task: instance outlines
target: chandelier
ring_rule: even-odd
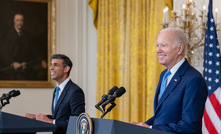
[[[192,0],[188,0],[187,2],[183,2],[181,6],[180,7],[181,11],[179,13],[175,10],[172,11],[172,16],[170,19],[169,14],[169,8],[167,7],[163,10],[164,14],[163,15],[163,22],[162,24],[163,28],[172,27],[179,28],[183,30],[186,35],[188,41],[187,48],[187,58],[190,63],[191,63],[191,59],[193,58],[194,52],[196,52],[196,49],[204,45],[202,42],[204,39],[205,35],[206,23],[207,19],[207,15],[206,6],[204,5],[202,10],[200,10],[200,12],[199,16],[197,16],[196,7],[197,7],[194,1]],[[215,18],[215,22],[217,22],[217,15],[218,9],[216,9]]]

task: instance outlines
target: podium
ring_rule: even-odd
[[[169,134],[169,133],[143,127],[127,123],[115,120],[109,119],[91,118],[93,123],[93,134]],[[67,131],[67,134],[76,134],[76,130],[77,116],[71,116],[69,120]]]
[[[23,133],[21,134],[28,133],[45,132],[50,132],[55,131],[56,127],[54,124],[47,123],[40,121],[39,121],[32,119],[27,118],[20,116],[15,115],[3,112],[0,112],[0,132],[1,134],[4,133],[4,134],[11,133],[15,134],[16,133]]]

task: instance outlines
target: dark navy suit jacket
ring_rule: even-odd
[[[172,133],[195,134],[199,134],[203,132],[201,132],[202,124],[202,118],[204,110],[205,102],[208,94],[206,84],[203,78],[199,72],[195,69],[186,61],[182,64],[173,77],[166,88],[166,89],[158,103],[158,95],[160,91],[161,82],[166,70],[162,71],[160,78],[156,91],[154,102],[154,116],[145,122],[149,125],[152,125],[152,128]]]
[[[66,131],[70,115],[71,116],[79,116],[80,114],[85,112],[85,99],[84,94],[82,89],[70,80],[69,81],[64,88],[58,100],[56,105],[55,110],[54,110],[53,106],[55,94],[55,89],[54,91],[52,103],[52,114],[51,118],[54,119],[55,119],[55,123],[57,127],[56,132],[54,133],[61,134],[66,134]]]

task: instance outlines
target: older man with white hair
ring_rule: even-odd
[[[206,84],[201,74],[194,68],[190,65],[185,57],[187,46],[187,40],[185,34],[180,30],[176,28],[167,28],[160,31],[157,41],[157,49],[156,51],[159,59],[159,63],[165,66],[167,68],[161,73],[158,85],[156,90],[154,102],[154,115],[148,120],[144,123],[144,122],[139,123],[131,122],[134,124],[159,130],[172,133],[195,134],[199,134],[203,132],[201,131],[202,125],[202,118],[204,111],[205,102],[208,94]]]

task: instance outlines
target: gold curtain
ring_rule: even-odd
[[[153,100],[160,73],[165,68],[159,64],[156,52],[156,41],[158,33],[162,28],[161,25],[163,16],[163,10],[166,6],[172,7],[172,0],[89,0],[89,4],[94,12],[94,23],[97,28],[98,33],[97,48],[97,102],[100,100],[102,95],[105,94],[115,85],[119,87],[122,86],[126,88],[126,93],[121,98],[117,98],[115,102],[117,105],[112,111],[105,116],[105,118],[119,120],[127,122],[134,121],[138,122],[146,120],[153,115]],[[100,111],[97,111],[97,117],[101,116]]]

